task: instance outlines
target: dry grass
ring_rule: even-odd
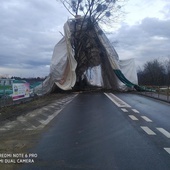
[[[3,107],[0,108],[0,122],[2,122],[8,120],[13,120],[18,116],[26,114],[31,111],[36,109],[40,108],[49,104],[53,101],[58,99],[63,98],[69,94],[64,94],[60,93],[62,94],[52,94],[45,96],[38,97],[30,101],[23,103],[19,103],[21,104],[14,105]]]
[[[0,153],[12,153],[10,154],[17,153],[28,153],[28,150],[34,146],[38,141],[41,136],[42,132],[47,130],[48,126],[41,130],[17,130],[15,129],[7,131],[0,131],[0,137],[1,135],[0,142]],[[29,112],[47,105],[57,100],[58,99],[64,98],[69,94],[51,94],[51,95],[40,97],[26,103],[0,108],[0,122],[1,124],[8,120],[15,120],[18,116],[26,114]],[[0,170],[15,170],[19,168],[23,164],[16,164],[12,163],[10,164],[0,163]]]

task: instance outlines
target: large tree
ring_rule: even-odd
[[[83,15],[84,18],[88,17],[93,18],[94,23],[97,22],[101,22],[106,24],[109,22],[117,22],[118,19],[120,19],[120,15],[122,14],[121,7],[122,7],[125,0],[59,0],[73,17],[80,16],[78,15]]]
[[[107,61],[103,61],[103,57],[105,52],[100,43],[99,45],[99,41],[97,38],[96,33],[94,30],[95,25],[99,24],[111,24],[113,25],[119,18],[120,20],[120,15],[122,14],[121,7],[123,4],[124,0],[57,0],[60,1],[73,17],[77,18],[76,19],[73,23],[73,30],[72,34],[71,39],[72,48],[74,49],[75,58],[77,61],[77,66],[76,70],[77,80],[80,81],[85,70],[86,71],[88,68],[93,67],[98,65],[101,63],[107,62],[108,63]],[[103,34],[102,30],[97,34]],[[106,68],[105,69],[103,65],[103,72],[105,72]]]

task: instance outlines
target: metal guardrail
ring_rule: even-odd
[[[170,86],[145,86],[143,88],[147,90],[139,93],[146,95],[147,96],[148,96],[159,99],[165,101],[170,102]]]

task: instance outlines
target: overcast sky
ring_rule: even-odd
[[[0,0],[0,19],[1,17],[0,26],[0,75],[7,74],[12,76],[31,77],[40,77],[47,76],[49,73],[50,62],[55,44],[60,40],[62,36],[59,31],[63,32],[63,25],[69,17],[69,14],[61,4],[55,0]],[[111,42],[116,42],[115,47],[121,59],[135,58],[136,66],[142,66],[145,62],[155,58],[165,58],[170,57],[170,0],[128,0],[124,8],[123,9],[126,14],[124,19],[119,23],[117,25],[117,29],[114,28],[115,22],[112,30],[109,31],[113,33],[108,35]]]

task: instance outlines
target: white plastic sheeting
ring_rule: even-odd
[[[76,80],[76,75],[75,71],[77,64],[76,60],[74,58],[74,53],[71,46],[70,41],[70,34],[68,26],[68,24],[67,22],[64,26],[65,36],[58,42],[54,48],[52,57],[51,62],[50,69],[50,73],[46,79],[43,83],[43,84],[35,88],[35,93],[40,94],[45,94],[50,92],[53,88],[55,84],[61,89],[64,90],[71,90],[73,86],[74,87]]]
[[[133,58],[129,59],[123,60],[119,60],[119,65],[122,72],[126,78],[130,81],[135,84],[138,84],[137,71],[136,73],[135,59]]]
[[[133,58],[129,59],[123,60],[119,60],[118,64],[119,64],[120,69],[124,75],[128,80],[134,84],[138,84],[137,71],[136,72],[135,59]],[[118,79],[119,83],[119,88],[122,90],[128,90],[129,88],[123,83],[119,80]]]
[[[65,35],[57,44],[54,49],[52,58],[51,60],[50,73],[49,75],[43,83],[43,84],[35,88],[35,93],[39,94],[43,94],[48,93],[57,85],[60,89],[65,90],[71,90],[74,86],[76,82],[76,75],[75,71],[76,69],[77,63],[74,57],[74,52],[71,45],[71,33],[70,29],[69,24],[72,20],[68,20],[65,24],[64,27],[64,31]],[[102,31],[98,25],[96,23],[95,27],[95,31],[101,44],[102,44],[106,52],[106,56],[108,59],[112,69],[114,69],[109,71],[120,70],[128,80],[135,84],[137,84],[137,74],[136,72],[134,59],[124,60],[119,60],[119,57],[114,48],[104,33],[101,33]],[[101,65],[97,65],[99,66],[92,67],[85,71],[84,76],[86,76],[86,78],[88,82],[88,84],[100,87],[103,87],[104,83],[102,75]],[[119,85],[118,89],[125,90],[127,89],[126,85],[125,85],[120,81],[119,81],[117,77],[115,80],[115,84],[119,83]]]
[[[65,37],[55,46],[52,59],[51,61],[50,72],[52,75],[55,83],[60,89],[65,90],[71,90],[74,85],[75,85],[76,79],[76,75],[75,71],[77,63],[75,59],[74,58],[74,53],[69,48],[69,46],[72,46],[67,41]]]
[[[56,77],[56,81],[59,81],[64,78],[63,77],[67,64],[68,61],[67,56],[67,48],[65,40],[64,36],[58,43],[55,47],[53,53],[51,61],[50,70],[51,73],[53,73],[53,76]]]
[[[103,85],[103,80],[101,72],[101,66],[99,65],[100,66],[96,66],[88,69],[85,73],[85,75],[89,84],[95,86],[102,87]]]
[[[34,88],[34,93],[38,95],[42,95],[45,94],[50,93],[52,88],[53,88],[54,82],[53,78],[51,77],[53,77],[52,74],[49,74],[47,78],[45,79],[43,83],[39,85]]]
[[[65,40],[65,44],[62,44],[66,47],[64,47],[67,55],[67,60],[66,65],[63,76],[60,80],[55,82],[55,83],[60,89],[65,90],[71,90],[73,86],[74,87],[76,80],[76,74],[75,72],[77,64],[76,60],[74,58],[74,54],[71,44],[70,37],[71,39],[71,34],[69,28],[68,22],[66,22],[64,26]],[[57,59],[58,53],[55,53],[56,57],[55,57],[59,64],[59,60]],[[60,47],[59,51],[63,50]],[[56,69],[58,69],[57,67]],[[56,76],[55,78],[57,78]]]
[[[138,84],[137,71],[136,73],[135,59],[133,58],[129,59],[123,60],[118,60],[117,64],[123,74],[128,80],[134,84]],[[101,65],[94,67],[88,69],[85,74],[88,82],[91,85],[101,87],[103,86],[103,78],[101,72]],[[119,85],[118,89],[123,90],[129,90],[130,88],[128,87],[117,78],[117,81]]]
[[[106,51],[107,55],[108,58],[112,68],[115,69],[120,69],[118,63],[119,57],[113,46],[111,44],[108,39],[104,33],[99,33],[102,32],[102,31],[98,25],[97,23],[95,26],[95,30],[100,41],[103,45]]]

